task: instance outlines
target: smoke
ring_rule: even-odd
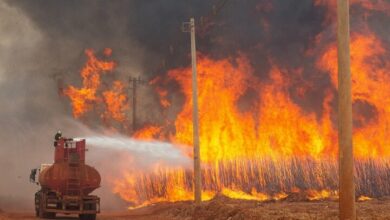
[[[28,179],[30,170],[37,167],[42,163],[53,163],[53,136],[57,130],[61,130],[66,135],[70,137],[92,135],[97,133],[72,119],[67,100],[59,98],[57,91],[57,84],[54,75],[60,73],[67,79],[78,78],[78,71],[83,61],[83,49],[90,47],[100,49],[111,45],[107,40],[99,39],[93,42],[94,36],[106,36],[113,42],[119,41],[111,34],[119,36],[120,30],[116,33],[95,32],[82,40],[80,38],[83,27],[78,28],[71,25],[65,30],[67,19],[55,21],[51,27],[43,25],[36,21],[31,14],[27,13],[13,2],[0,1],[0,104],[0,137],[1,141],[0,154],[0,166],[2,170],[0,185],[0,209],[7,210],[33,210],[34,194],[40,187],[29,183]],[[88,164],[95,166],[101,173],[103,177],[119,169],[119,164],[130,165],[125,163],[126,155],[122,161],[118,159],[116,165],[110,166],[108,162],[112,163],[112,159],[105,156],[119,158],[123,152],[110,150],[90,150],[91,155],[87,154]],[[120,199],[112,193],[109,179],[103,181],[101,189],[97,193],[102,193],[102,209],[113,207],[125,207]],[[122,72],[131,71],[137,68],[138,60],[127,58]],[[140,57],[142,53],[128,41],[119,43],[128,47],[118,51],[130,50],[139,55],[133,57]],[[58,33],[55,29],[56,24],[61,26],[60,30],[64,30],[68,34]],[[55,10],[48,10],[53,18],[58,17]],[[94,17],[93,12],[82,14]],[[29,4],[21,1],[17,4]],[[90,19],[85,18],[85,25]],[[122,35],[122,39],[130,39]],[[88,7],[83,7],[88,11]],[[108,25],[113,25],[114,21]],[[71,33],[80,33],[75,35]]]
[[[18,204],[32,207],[33,186],[28,183],[28,175],[29,169],[36,165],[39,153],[44,159],[46,155],[44,151],[39,152],[45,142],[34,137],[45,134],[41,126],[33,126],[35,118],[30,116],[36,114],[36,120],[43,119],[42,115],[49,112],[46,108],[42,108],[40,113],[36,111],[40,105],[50,107],[46,101],[47,96],[43,93],[37,92],[36,88],[43,86],[47,87],[41,77],[36,73],[26,74],[26,69],[34,69],[34,56],[35,48],[41,44],[42,36],[29,19],[18,10],[7,5],[2,1],[0,4],[0,12],[1,16],[0,23],[0,101],[1,105],[0,116],[0,137],[1,141],[0,156],[0,166],[2,169],[2,177],[0,183],[0,204],[1,208],[6,208]],[[37,80],[32,80],[35,76]]]

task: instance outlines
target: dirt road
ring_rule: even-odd
[[[223,197],[219,197],[210,201],[204,202],[201,206],[197,207],[189,202],[163,203],[138,209],[119,212],[104,212],[98,215],[98,220],[122,220],[126,219],[137,220],[153,220],[157,219],[166,220],[196,220],[216,220],[267,219],[283,220],[308,219],[338,219],[338,203],[334,201],[302,202],[281,201],[277,202],[263,202],[236,200]],[[390,219],[390,199],[375,199],[368,201],[357,203],[357,208],[358,219]],[[29,220],[36,219],[33,213],[13,212],[2,212],[0,215],[0,220],[20,219]],[[74,217],[60,216],[56,219],[78,219]]]

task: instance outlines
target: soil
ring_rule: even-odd
[[[304,201],[294,201],[290,200],[262,202],[241,200],[227,198],[222,196],[218,196],[212,200],[204,202],[201,205],[197,206],[190,202],[162,203],[136,209],[119,212],[103,212],[98,215],[98,220],[122,220],[126,219],[139,220],[153,220],[157,219],[166,220],[245,220],[250,219],[283,220],[318,219],[316,220],[327,219],[338,219],[338,203],[335,201],[318,201],[314,202]],[[382,198],[361,202],[357,202],[357,213],[358,219],[390,219],[390,198]],[[15,212],[8,212],[5,210],[0,211],[0,220],[21,219],[30,220],[37,219],[33,213]],[[56,219],[77,219],[76,217],[60,216]]]

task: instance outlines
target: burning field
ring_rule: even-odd
[[[336,0],[314,0],[290,1],[282,0],[240,1],[228,0],[180,2],[171,0],[163,3],[146,3],[142,1],[107,3],[97,3],[91,7],[69,1],[67,7],[50,3],[46,5],[49,19],[33,4],[21,1],[7,3],[27,16],[47,42],[42,47],[46,57],[56,57],[55,62],[50,59],[37,70],[47,70],[49,65],[69,69],[53,76],[56,85],[40,92],[55,94],[56,105],[52,118],[70,117],[90,130],[102,133],[105,139],[91,137],[89,142],[102,145],[113,139],[106,149],[127,149],[126,143],[131,144],[132,151],[143,153],[121,155],[114,170],[101,172],[111,194],[115,194],[136,217],[138,209],[156,209],[160,218],[184,219],[200,215],[206,219],[250,219],[271,209],[270,219],[295,217],[287,213],[272,214],[272,210],[287,209],[293,213],[299,211],[307,214],[295,218],[308,219],[323,217],[308,214],[298,208],[301,203],[313,210],[322,210],[331,219],[336,217],[338,192],[337,79]],[[372,217],[375,209],[381,210],[377,217],[385,219],[390,189],[390,84],[390,2],[386,0],[351,0],[351,70],[352,74],[354,170],[357,198],[361,216]],[[192,148],[193,144],[192,109],[193,105],[189,41],[189,34],[180,32],[180,26],[190,15],[196,18],[200,147],[203,209],[199,211],[186,201],[193,200]],[[211,216],[203,210],[237,210],[231,215]],[[19,117],[31,122],[28,112]],[[98,169],[106,165],[97,159],[96,165]],[[51,130],[62,123],[49,123]],[[80,8],[80,15],[74,13],[72,8]],[[41,111],[32,109],[35,117]],[[111,163],[117,158],[104,158]],[[72,125],[63,129],[73,131]],[[96,23],[85,23],[96,18]]]
[[[264,201],[285,199],[290,194],[300,192],[306,195],[308,200],[317,200],[327,198],[337,198],[338,178],[337,155],[337,125],[335,121],[335,100],[337,96],[337,49],[333,37],[326,36],[335,32],[320,32],[314,38],[311,47],[302,52],[304,57],[314,63],[288,69],[271,55],[266,58],[267,71],[257,67],[252,52],[241,51],[236,54],[216,57],[202,50],[198,55],[200,132],[203,192],[203,200],[209,200],[219,193],[231,198]],[[110,56],[113,50],[106,48],[101,55],[88,48],[85,52],[87,61],[81,71],[82,83],[78,88],[70,84],[62,93],[69,98],[74,117],[87,123],[91,113],[107,127],[141,140],[151,141],[156,140],[174,143],[191,159],[192,125],[191,70],[189,66],[171,68],[161,75],[150,78],[148,85],[154,90],[160,104],[161,114],[167,116],[158,122],[151,121],[138,125],[132,130],[129,114],[133,106],[127,91],[131,85],[125,81],[115,80],[101,82],[106,75],[112,74],[117,64]],[[351,52],[353,83],[355,175],[358,198],[382,197],[390,194],[389,140],[390,106],[390,86],[388,41],[378,36],[363,19],[355,22],[361,28],[352,33]],[[141,206],[158,202],[193,200],[193,183],[192,170],[187,167],[170,167],[158,162],[148,171],[123,168],[123,177],[113,180],[113,191],[132,206]],[[390,4],[384,1],[352,1],[357,12],[364,11],[364,16],[369,17],[375,12],[387,17],[387,9]],[[333,6],[327,1],[315,1],[314,6],[328,9],[325,22],[333,23]],[[270,3],[258,5],[258,10],[272,11],[274,6]],[[263,28],[267,27],[267,20],[263,20]],[[259,50],[266,46],[258,44]],[[178,109],[178,99],[182,100]]]

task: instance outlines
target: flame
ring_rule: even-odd
[[[308,196],[308,200],[313,201],[323,200],[327,199],[336,200],[340,197],[338,197],[338,193],[337,191],[325,190],[315,191],[317,190],[308,190],[307,192]]]
[[[116,180],[113,192],[119,194],[121,198],[127,201],[131,201],[133,204],[132,208],[136,207],[140,207],[159,202],[168,201],[172,202],[179,201],[193,200],[193,192],[187,188],[188,181],[186,169],[171,169],[167,168],[161,169],[157,168],[154,172],[159,175],[146,175],[145,173],[137,171],[129,172],[125,174],[125,181],[121,180]],[[215,193],[208,191],[203,191],[202,195],[204,202],[214,197]],[[158,178],[162,176],[166,176],[163,180]],[[139,186],[143,188],[137,188],[136,186]],[[164,181],[164,185],[160,183]]]
[[[167,97],[168,93],[168,91],[167,90],[163,90],[163,89],[157,87],[155,91],[157,92],[160,98],[160,103],[162,107],[167,108],[172,104],[168,101]]]
[[[112,88],[104,88],[101,84],[103,74],[111,74],[116,65],[114,61],[107,61],[97,58],[93,50],[87,49],[85,53],[87,57],[87,61],[82,69],[81,68],[80,74],[82,78],[82,88],[77,88],[71,85],[70,85],[65,89],[64,94],[69,97],[72,107],[73,115],[75,118],[79,118],[91,111],[97,112],[101,111],[100,115],[102,120],[106,125],[111,120],[123,123],[126,121],[126,112],[129,108],[128,99],[125,90],[125,86],[122,82],[117,80],[112,83]],[[107,57],[111,56],[112,52],[111,48],[106,48],[102,53]]]
[[[111,118],[119,122],[124,122],[126,119],[126,115],[125,113],[129,108],[127,101],[127,97],[124,92],[124,86],[122,82],[120,81],[114,81],[112,90],[107,90],[102,93],[104,102],[106,106],[106,110],[104,113],[104,117],[108,119]]]
[[[369,201],[373,199],[371,198],[363,195],[361,196],[356,200],[360,202],[366,201]]]
[[[188,170],[180,168],[170,168],[158,166],[153,170],[153,174],[138,171],[126,172],[124,180],[117,180],[115,184],[114,192],[119,194],[124,200],[132,202],[132,208],[144,206],[159,202],[168,201],[172,202],[179,201],[193,200],[192,183],[192,175]],[[211,199],[217,194],[226,196],[232,198],[246,200],[264,201],[271,200],[280,200],[285,198],[289,195],[284,192],[282,192],[271,194],[263,193],[254,188],[247,192],[240,189],[240,187],[234,185],[229,187],[224,187],[219,190],[214,190],[204,189],[202,192],[202,198],[204,202]]]
[[[326,139],[330,134],[329,124],[321,124],[314,113],[303,112],[289,97],[286,93],[289,82],[285,82],[282,70],[275,66],[270,71],[271,81],[266,83],[261,82],[253,76],[251,68],[246,57],[240,57],[233,61],[235,65],[227,59],[215,61],[205,56],[198,60],[199,82],[200,136],[202,161],[209,162],[245,158],[247,159],[268,156],[276,158],[280,156],[312,156],[316,158],[328,152],[328,146],[333,140]],[[183,109],[179,114],[175,122],[176,132],[173,142],[192,145],[192,98],[187,98]],[[191,97],[191,71],[188,67],[169,71],[168,76],[181,84],[182,93],[187,97]],[[255,106],[249,110],[239,110],[237,104],[248,88],[256,91]]]
[[[384,49],[381,41],[372,34],[356,34],[352,36],[351,45],[351,63],[352,85],[352,96],[354,104],[359,103],[363,103],[366,108],[372,108],[374,112],[368,116],[363,114],[354,114],[354,118],[355,124],[359,124],[359,128],[355,126],[353,138],[354,138],[354,154],[360,158],[367,158],[380,156],[385,157],[390,156],[390,141],[387,137],[389,133],[390,117],[390,97],[383,94],[390,94],[390,87],[388,83],[390,79],[388,72],[390,66],[390,62],[382,59],[387,55]],[[325,52],[317,64],[320,68],[329,71],[334,88],[337,87],[337,50],[335,45],[330,45]]]
[[[108,73],[115,67],[115,63],[112,61],[105,61],[97,59],[94,53],[91,49],[86,49],[85,53],[88,59],[86,63],[80,72],[80,74],[83,80],[81,88],[77,88],[73,86],[69,86],[69,87],[65,89],[64,94],[70,98],[73,109],[73,115],[75,118],[79,118],[87,112],[92,110],[94,104],[99,101],[99,99],[96,94],[101,82],[101,74]]]
[[[147,126],[135,132],[136,133],[132,136],[134,137],[141,140],[147,140],[145,141],[159,139],[160,135],[161,130],[162,132],[162,127],[158,126]]]
[[[336,158],[337,152],[336,131],[331,120],[332,109],[331,104],[334,97],[330,90],[325,92],[322,115],[318,115],[304,110],[291,99],[288,91],[291,85],[288,79],[289,71],[280,68],[271,61],[272,65],[269,72],[269,79],[263,80],[255,77],[248,60],[242,55],[235,59],[231,58],[217,60],[201,55],[198,61],[201,158],[204,164],[202,173],[205,192],[214,192],[234,198],[262,201],[279,198],[285,198],[290,193],[297,191],[306,194],[307,200],[337,199],[337,191],[326,189],[330,186],[337,186],[337,167]],[[388,171],[385,167],[388,161],[379,162],[376,168],[370,168],[370,158],[376,158],[379,152],[389,157],[385,146],[389,145],[384,135],[373,138],[366,135],[375,132],[385,135],[386,130],[380,131],[383,127],[380,123],[387,124],[388,102],[382,95],[387,94],[390,87],[385,84],[387,78],[385,69],[387,65],[377,65],[384,52],[378,39],[369,35],[355,35],[351,43],[352,68],[353,76],[353,89],[360,92],[353,92],[354,101],[363,100],[379,110],[376,117],[382,119],[369,123],[362,123],[354,132],[356,158],[361,161],[357,165],[357,179],[366,178],[374,169],[379,177]],[[192,115],[191,68],[178,68],[168,72],[169,79],[179,83],[181,89],[186,98],[182,111],[178,115],[175,122],[176,132],[164,137],[162,128],[156,129],[145,128],[136,135],[146,134],[152,130],[153,136],[168,139],[176,143],[192,146]],[[168,173],[152,173],[149,178],[156,178],[152,183],[159,183],[159,189],[166,189],[163,194],[158,194],[161,201],[178,201],[171,194],[180,194],[183,200],[190,200],[192,196],[192,174],[178,176],[175,170]],[[336,50],[334,45],[328,45],[317,63],[317,68],[329,72],[333,87],[337,87]],[[238,104],[250,89],[252,96],[251,106],[239,109]],[[133,185],[129,184],[124,188],[136,188],[141,185],[145,187],[137,193],[157,191],[147,186],[138,179]],[[357,188],[363,192],[367,190],[365,183],[359,181]],[[379,182],[375,188],[382,189],[383,194],[390,190]],[[156,201],[156,198],[145,198],[135,202],[148,201]],[[171,183],[180,191],[171,190]],[[271,184],[279,187],[273,191]],[[169,181],[162,182],[166,177]]]
[[[246,193],[238,189],[223,188],[221,194],[222,194],[230,198],[247,200],[264,201],[268,200],[271,198],[266,194],[257,192],[256,189],[252,189],[252,191],[249,195],[249,193]]]

